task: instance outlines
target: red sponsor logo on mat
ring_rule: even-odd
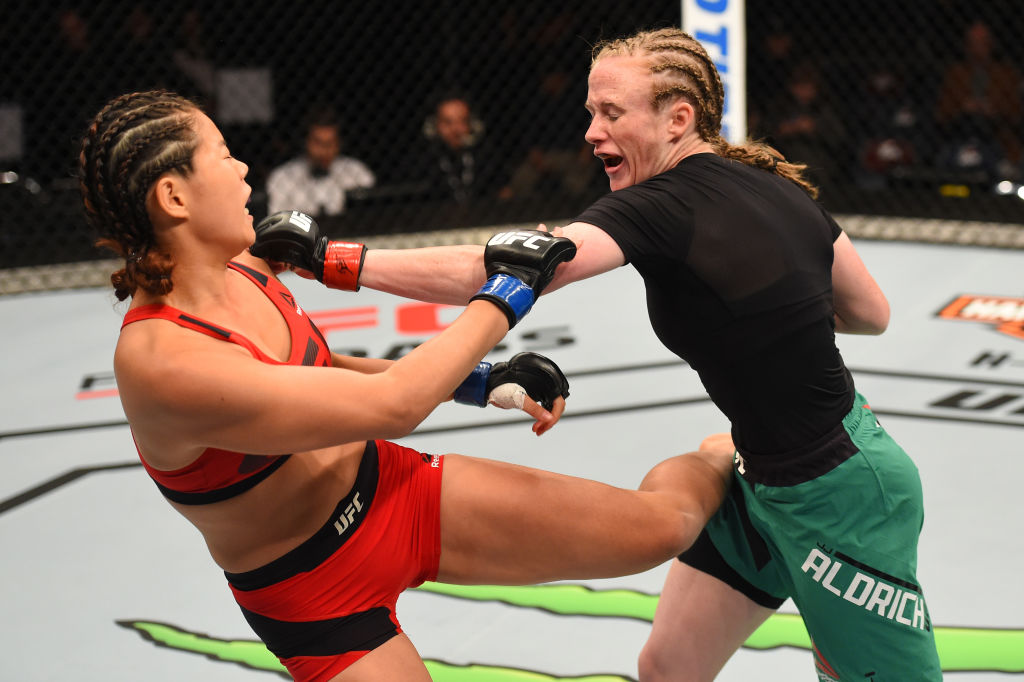
[[[997,331],[1024,340],[1024,298],[1016,297],[973,295],[960,295],[936,314],[945,319],[987,323],[996,325]]]

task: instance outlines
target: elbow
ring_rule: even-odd
[[[429,411],[425,411],[408,404],[395,404],[381,410],[378,415],[376,432],[379,438],[391,440],[407,436],[415,430],[429,414]]]
[[[851,310],[833,310],[836,324],[836,331],[847,334],[880,335],[887,330],[890,318],[890,309],[886,301],[869,309],[863,308]]]
[[[870,324],[869,329],[866,333],[873,335],[879,335],[883,333],[887,330],[890,319],[890,308],[887,301],[883,301],[877,307]]]

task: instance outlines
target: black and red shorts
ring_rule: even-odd
[[[313,536],[278,559],[249,572],[225,574],[235,598],[251,627],[297,681],[326,681],[402,631],[394,611],[399,593],[436,577],[440,554],[440,497],[443,457],[428,455],[385,441],[368,441],[353,488],[336,506],[331,517]]]

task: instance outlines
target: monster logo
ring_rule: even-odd
[[[582,585],[561,584],[519,587],[459,586],[428,582],[417,589],[461,599],[495,602],[562,615],[627,618],[650,622],[653,617],[658,596],[627,589],[594,590]],[[1024,672],[1024,630],[941,627],[935,627],[935,637],[944,673],[968,671],[1016,673]],[[211,659],[266,671],[276,671],[287,677],[282,665],[260,642],[252,640],[221,640],[162,623],[141,621],[118,621],[119,625],[134,630],[157,645],[206,656]],[[426,660],[425,664],[435,682],[627,682],[633,678],[607,674],[593,674],[570,678],[554,676],[537,671],[482,665],[454,665],[436,660]],[[774,614],[743,644],[746,648],[762,650],[784,647],[811,649],[811,644],[801,618],[794,614]]]

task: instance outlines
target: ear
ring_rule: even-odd
[[[697,115],[692,104],[683,98],[678,98],[669,105],[669,132],[673,139],[679,139],[696,128],[696,123]]]
[[[160,177],[156,182],[150,196],[150,208],[155,210],[173,219],[184,219],[188,217],[185,187],[180,176],[168,173]]]

